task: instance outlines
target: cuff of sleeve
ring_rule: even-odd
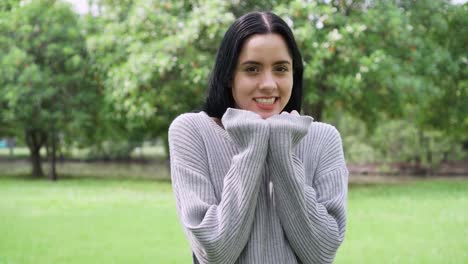
[[[233,141],[242,146],[246,146],[253,142],[262,145],[268,141],[269,135],[269,128],[268,123],[257,114],[253,112],[245,110],[240,109],[228,108],[221,120],[224,127]]]
[[[290,140],[292,147],[296,146],[300,141],[307,133],[312,122],[313,122],[313,118],[309,116],[296,116],[285,113],[287,114],[276,115],[268,119],[271,128],[272,140],[279,141],[286,141]]]

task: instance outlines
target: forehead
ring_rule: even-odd
[[[281,60],[286,61],[292,61],[287,45],[281,35],[272,33],[274,34],[256,34],[251,36],[244,42],[239,58],[240,63],[247,60],[260,61],[277,61]]]

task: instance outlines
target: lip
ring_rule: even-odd
[[[258,109],[265,110],[269,111],[274,110],[279,100],[279,97],[275,96],[265,96],[261,97],[257,97],[253,98],[253,100]],[[263,104],[259,103],[254,99],[269,99],[271,98],[275,98],[275,102],[272,104]]]

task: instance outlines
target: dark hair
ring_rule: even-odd
[[[293,110],[301,111],[303,87],[303,67],[302,58],[291,30],[284,20],[272,12],[252,12],[244,15],[237,19],[229,28],[225,34],[217,53],[215,63],[209,79],[208,93],[206,99],[203,109],[209,116],[220,118],[229,107],[234,107],[235,103],[232,95],[231,84],[241,50],[246,39],[255,34],[262,34],[275,33],[281,35],[287,45],[292,58],[293,68],[293,84],[291,98],[283,110],[289,112]]]

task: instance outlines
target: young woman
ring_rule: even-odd
[[[202,112],[183,114],[175,119],[169,128],[169,136],[172,182],[180,221],[191,245],[194,263],[279,263],[283,264],[304,263],[332,263],[338,248],[343,241],[346,227],[347,171],[343,154],[340,135],[333,126],[313,121],[312,117],[300,115],[302,96],[302,59],[291,30],[281,18],[271,12],[253,12],[242,16],[233,23],[226,33],[219,48],[209,84],[209,92]]]

